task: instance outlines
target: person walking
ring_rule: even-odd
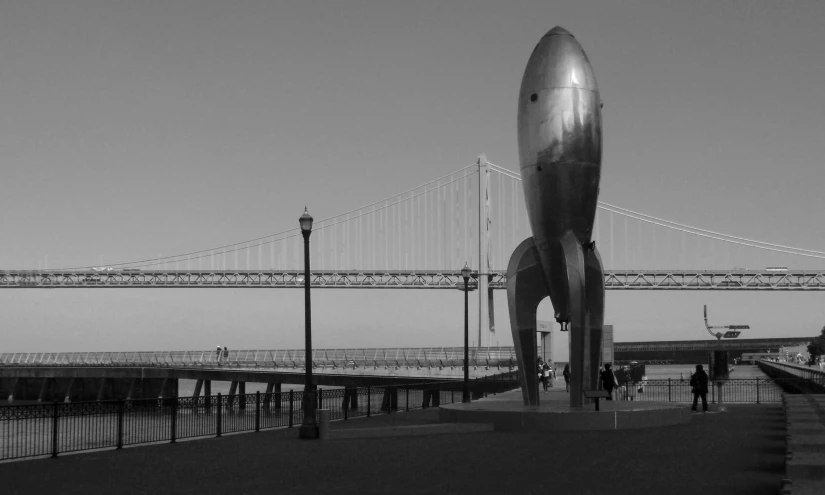
[[[227,347],[224,347],[223,350],[223,360],[226,361],[228,360],[229,355],[229,351]]]
[[[539,380],[541,384],[545,391],[546,391],[547,387],[546,384],[546,380],[543,368],[543,363],[542,358],[538,358],[537,365],[537,369]]]
[[[544,362],[542,369],[542,378],[544,387],[544,391],[547,392],[548,390],[549,382],[551,378],[550,373],[550,367],[548,363]]]
[[[708,385],[709,379],[707,374],[703,369],[703,365],[697,363],[696,368],[696,372],[692,375],[690,380],[691,390],[693,394],[693,403],[690,411],[697,412],[698,399],[701,395],[703,411],[705,414],[708,410],[707,401]]]
[[[219,345],[218,345],[216,350],[215,359],[216,361],[220,361],[221,360],[222,350],[221,346]]]
[[[566,385],[566,392],[570,392],[570,371],[569,364],[566,364],[563,371],[563,375]]]
[[[604,371],[602,371],[601,376],[602,388],[610,394],[607,400],[613,400],[612,391],[617,385],[617,381],[615,376],[612,371],[612,366],[609,362],[604,365]]]

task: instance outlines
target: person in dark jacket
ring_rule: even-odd
[[[616,385],[616,379],[612,371],[612,367],[610,363],[606,363],[604,366],[604,371],[601,372],[601,378],[602,386],[603,390],[607,391],[610,395],[606,400],[613,400],[612,395],[612,391]]]
[[[703,409],[703,413],[708,411],[707,401],[708,385],[709,379],[707,373],[703,370],[703,366],[700,364],[696,364],[696,372],[692,375],[690,380],[691,390],[693,394],[693,402],[691,410],[695,412],[697,411],[698,398],[701,396]]]
[[[570,378],[571,373],[570,370],[569,364],[566,364],[563,371],[563,375],[566,385],[566,392],[569,392]]]

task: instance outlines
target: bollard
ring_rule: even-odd
[[[329,436],[330,424],[330,419],[331,413],[329,409],[318,409],[319,417],[319,439],[323,440],[327,440]]]

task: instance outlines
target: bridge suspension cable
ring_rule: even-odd
[[[689,234],[748,247],[792,255],[821,259],[825,259],[825,252],[775,244],[726,234],[699,228],[660,218],[599,201],[597,208],[629,218]],[[490,169],[514,180],[521,181],[520,174],[495,164],[488,162]]]
[[[530,233],[525,215],[520,173],[481,159],[479,161],[415,187],[368,204],[315,222],[311,247],[314,268],[323,271],[455,271],[467,263],[481,274],[504,269],[512,249]],[[692,234],[697,241],[696,252],[706,260],[720,260],[712,241],[789,255],[825,259],[825,252],[770,243],[694,227],[599,201],[593,237],[602,247],[606,269],[616,269],[614,250],[624,255],[624,267],[634,267],[639,261],[672,263],[674,246],[671,231],[681,232],[681,252],[675,262],[685,264],[687,250],[685,238]],[[91,270],[101,266],[112,269],[179,269],[180,262],[187,271],[194,262],[195,269],[226,270],[279,270],[298,269],[301,265],[302,247],[300,230],[296,227],[248,240],[167,256],[160,256],[130,261],[60,268],[54,271]],[[664,227],[665,231],[653,228],[644,240],[642,224]],[[637,232],[629,232],[628,218],[637,221]],[[624,222],[614,226],[614,215],[621,215]],[[609,221],[609,229],[604,233],[600,227],[604,221]],[[700,238],[711,239],[711,244],[699,245]],[[267,244],[269,261],[265,260]]]
[[[315,221],[314,232],[362,218],[366,214],[372,214],[399,205],[403,199],[405,203],[475,174],[477,170],[467,171],[477,165],[472,164],[407,190],[358,208],[330,217]],[[173,255],[156,257],[117,263],[106,263],[105,267],[137,268],[150,267],[163,263],[191,261],[248,249],[266,244],[271,244],[302,236],[300,230],[296,227],[290,229],[247,240],[210,248]],[[82,270],[95,268],[101,265],[96,264],[70,267],[57,268],[54,270]],[[452,179],[442,184],[441,181],[448,178]],[[359,216],[349,217],[357,212]],[[389,203],[396,199],[395,205]],[[368,213],[364,211],[373,208]],[[436,187],[429,187],[436,183]]]

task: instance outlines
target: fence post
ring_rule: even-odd
[[[256,391],[255,414],[255,431],[258,432],[260,431],[260,408],[261,404],[260,397],[260,391]]]
[[[123,431],[124,409],[124,400],[120,400],[118,403],[118,432],[117,449],[122,449],[123,445]]]
[[[222,398],[221,393],[217,393],[217,400],[216,398],[217,403],[216,412],[217,410],[216,419],[216,436],[221,438],[221,428],[222,406]]]
[[[760,403],[759,384],[759,378],[756,378],[756,403],[758,404]]]
[[[344,420],[348,420],[348,412],[352,398],[350,394],[350,390],[346,387],[344,387],[343,392],[343,416]],[[357,393],[357,387],[356,389],[356,395]]]
[[[316,411],[317,411],[323,408],[323,403],[322,394],[323,390],[319,387],[317,395],[317,400]]]
[[[410,389],[409,385],[407,385],[406,390],[406,402],[405,400],[406,406],[406,412],[409,412],[409,395]]]
[[[289,394],[289,420],[288,427],[291,428],[293,427],[294,405],[294,390],[290,389]]]
[[[371,386],[368,385],[367,388],[367,417],[371,417]]]
[[[178,399],[179,398],[175,397],[171,399],[171,438],[170,443],[176,443],[176,429],[177,409]]]
[[[715,388],[713,383],[710,383],[711,387],[712,401],[713,404],[715,404]]]
[[[53,405],[53,414],[52,437],[52,458],[57,457],[58,453],[58,424],[59,404],[56,400]]]
[[[669,376],[668,381],[668,402],[670,402],[672,401],[671,396],[671,379]]]

